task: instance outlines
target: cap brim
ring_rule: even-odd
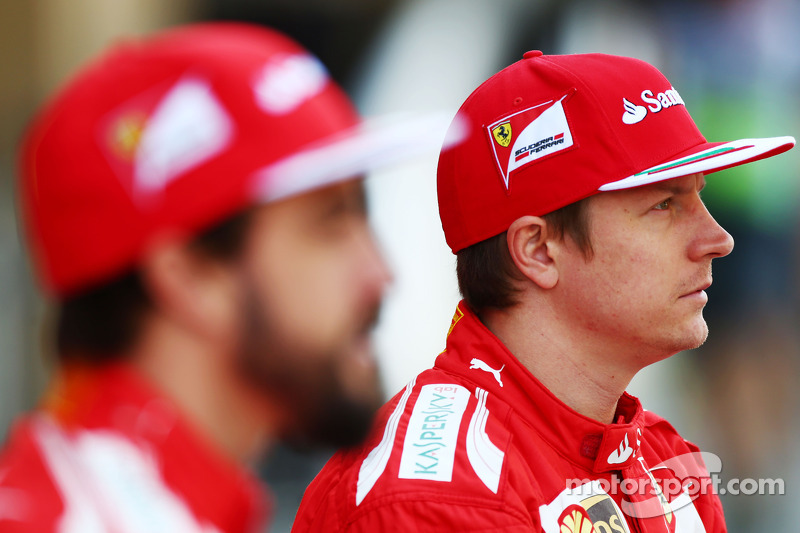
[[[676,156],[670,160],[623,179],[608,183],[599,187],[599,191],[611,191],[631,188],[697,173],[710,173],[773,156],[789,150],[796,144],[793,136],[752,139],[744,139],[721,143],[704,143]]]
[[[276,162],[258,171],[255,177],[256,197],[263,202],[276,201],[349,179],[426,154],[437,154],[452,118],[446,113],[394,115],[365,121],[352,129],[319,142],[308,148]],[[448,145],[460,140],[448,139]]]

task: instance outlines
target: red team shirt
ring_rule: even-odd
[[[99,370],[74,370],[67,372],[52,390],[43,408],[16,425],[0,456],[0,530],[4,533],[254,533],[263,531],[267,512],[265,495],[256,479],[216,451],[189,426],[169,403],[152,390],[132,371],[121,365]]]
[[[614,424],[603,424],[579,414],[560,401],[526,369],[462,302],[457,309],[444,352],[438,356],[434,367],[422,373],[382,409],[371,436],[362,447],[336,454],[308,488],[295,521],[294,532],[483,531],[568,533],[726,532],[721,503],[707,483],[708,477],[697,447],[683,439],[668,422],[642,409],[639,400],[626,394],[620,398]]]

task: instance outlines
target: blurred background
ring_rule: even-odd
[[[4,438],[15,417],[34,406],[49,374],[48,305],[37,292],[16,223],[14,192],[15,149],[21,132],[35,109],[76,67],[118,39],[185,22],[215,19],[243,20],[264,24],[287,32],[321,58],[367,116],[405,110],[453,113],[477,84],[533,48],[550,53],[605,52],[638,57],[659,66],[678,90],[708,140],[800,134],[800,0],[737,0],[603,1],[559,0],[43,0],[0,0],[0,439]],[[713,214],[737,241],[732,255],[716,263],[706,316],[712,333],[701,349],[678,355],[643,371],[630,387],[647,408],[669,419],[685,437],[723,458],[722,479],[783,478],[787,495],[725,495],[723,501],[731,533],[792,530],[800,518],[797,504],[800,456],[795,445],[800,435],[798,296],[800,149],[780,157],[712,175],[704,196]],[[396,276],[376,336],[386,392],[390,397],[421,370],[430,366],[441,349],[458,296],[454,272],[455,262],[443,239],[436,206],[435,155],[370,178],[368,185],[374,227]],[[304,488],[328,457],[325,453],[310,457],[279,448],[260,468],[276,496],[279,511],[271,530],[288,531]]]

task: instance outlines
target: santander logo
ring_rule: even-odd
[[[657,113],[667,108],[678,105],[685,105],[683,100],[677,91],[672,87],[666,91],[655,94],[649,89],[644,90],[640,95],[640,99],[644,105],[639,105],[630,101],[626,98],[623,98],[623,104],[624,112],[622,116],[623,124],[630,125],[641,122],[649,113]]]
[[[625,123],[629,125],[637,123],[643,120],[647,114],[647,109],[643,106],[634,104],[625,98],[623,98],[623,103],[625,110],[621,120]]]
[[[619,447],[610,454],[607,460],[608,464],[620,464],[625,462],[634,453],[634,449],[630,446],[628,436],[626,433],[623,440],[620,443]]]

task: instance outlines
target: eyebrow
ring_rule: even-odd
[[[682,186],[674,179],[670,180],[666,180],[658,183],[655,188],[661,191],[673,194],[684,194],[701,191],[705,188],[706,184],[705,180],[703,178],[701,187],[698,189],[695,188],[694,184],[690,185]]]

